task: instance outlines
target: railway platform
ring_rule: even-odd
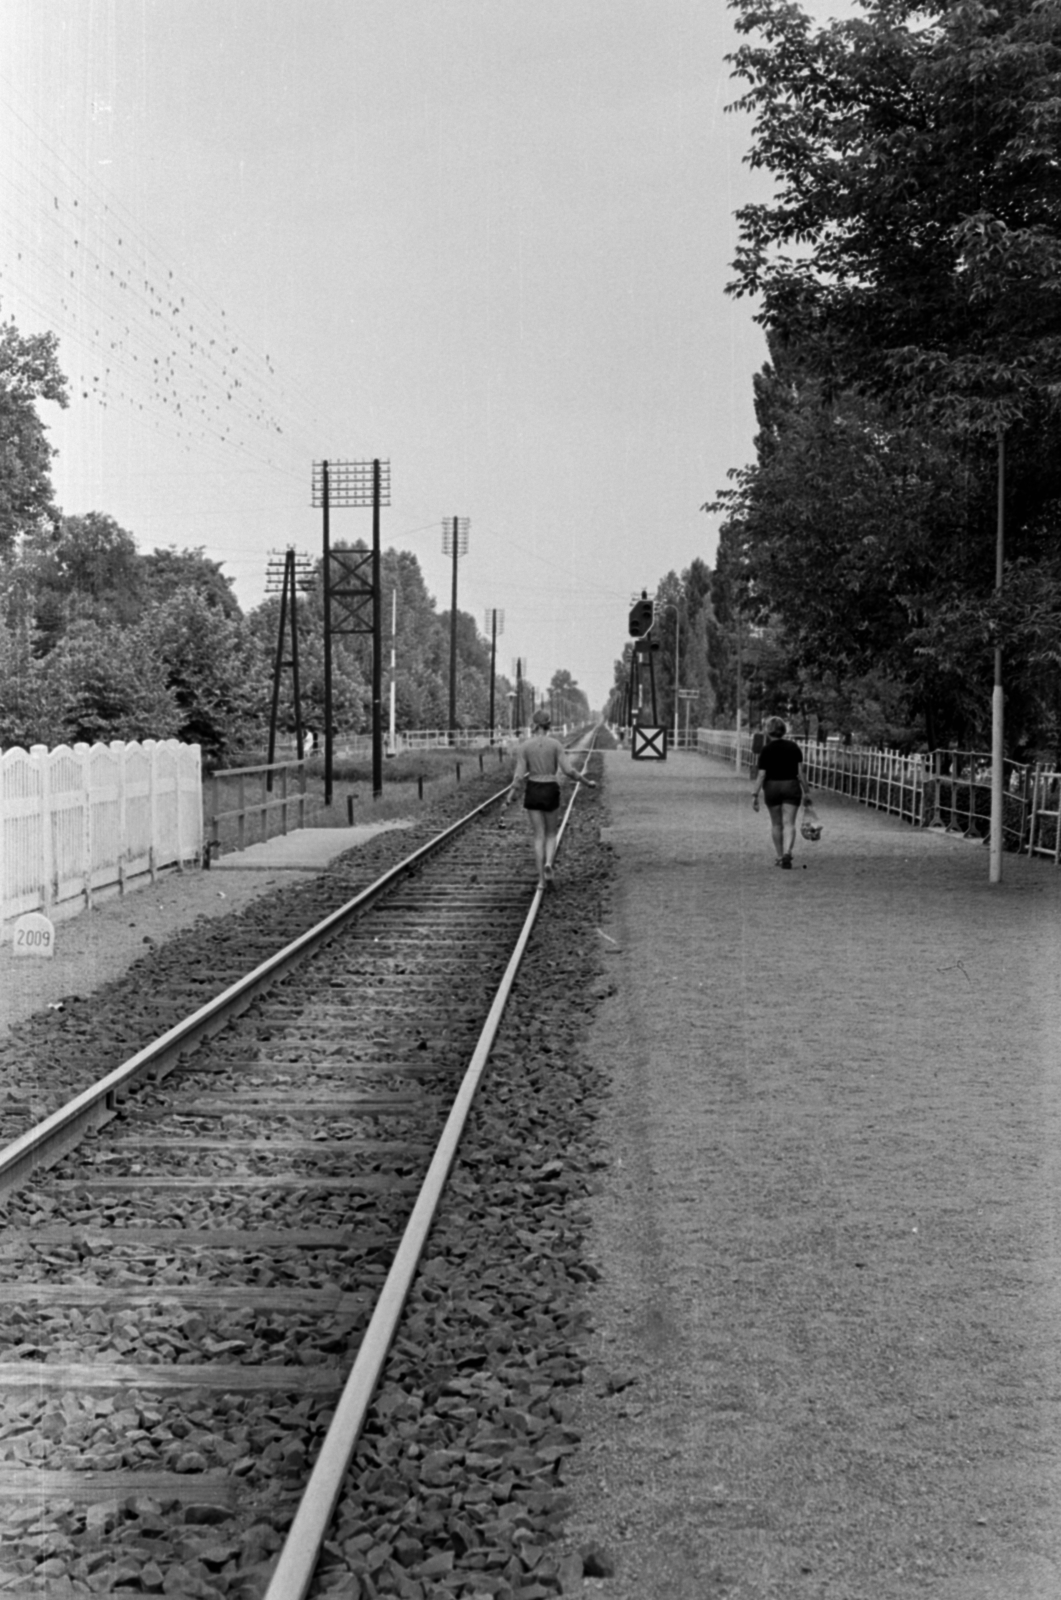
[[[611,1086],[600,1125],[608,1171],[592,1204],[591,1252],[602,1275],[593,1293],[572,1536],[604,1545],[617,1569],[600,1587],[616,1600],[759,1600],[811,1596],[840,1600],[1044,1600],[1061,1594],[1061,878],[1044,863],[1006,857],[1002,885],[989,886],[987,850],[962,838],[923,831],[829,795],[814,796],[825,828],[819,844],[799,843],[793,872],[775,868],[766,812],[752,813],[749,777],[691,752],[643,763],[620,750],[607,755],[607,838],[617,855],[616,890],[599,930],[612,982],[588,1041]]]

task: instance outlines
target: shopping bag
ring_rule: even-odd
[[[800,831],[803,839],[810,841],[819,841],[822,834],[822,826],[812,803],[804,801],[803,814]]]

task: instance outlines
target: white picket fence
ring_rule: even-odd
[[[94,895],[114,888],[121,892],[138,878],[150,883],[161,869],[201,861],[203,845],[200,749],[175,740],[122,743],[9,749],[0,756],[0,919],[4,924],[30,910],[42,910],[50,916],[66,916],[92,904]]]

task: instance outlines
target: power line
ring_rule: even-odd
[[[272,357],[239,329],[223,307],[169,264],[168,255],[63,149],[57,147],[14,106],[16,87],[2,72],[7,114],[22,136],[7,141],[0,209],[6,223],[0,281],[73,345],[81,369],[68,374],[72,386],[105,409],[117,403],[162,422],[175,437],[233,449],[273,469],[300,476],[282,443],[293,429],[309,454],[324,430],[314,408],[290,381],[282,381]]]

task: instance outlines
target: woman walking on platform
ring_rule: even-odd
[[[800,804],[811,796],[803,774],[803,755],[800,746],[786,737],[787,729],[785,722],[779,717],[771,717],[766,725],[767,740],[758,756],[758,778],[753,794],[753,808],[759,810],[759,793],[763,792],[770,815],[772,837],[779,866],[791,870],[796,831],[796,817]]]
[[[531,736],[519,746],[512,787],[502,809],[502,815],[514,798],[516,784],[524,779],[524,807],[529,813],[532,825],[535,858],[538,871],[538,888],[543,889],[553,883],[553,867],[557,846],[560,800],[558,774],[562,772],[575,781],[596,787],[595,782],[582,776],[573,766],[562,744],[550,734],[551,720],[548,711],[541,709],[533,714]]]

